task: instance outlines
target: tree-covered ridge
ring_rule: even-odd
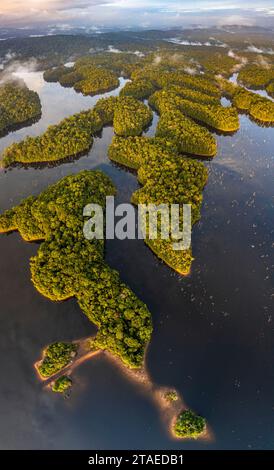
[[[64,65],[44,71],[44,80],[51,82],[58,82],[63,86],[72,87],[85,95],[93,95],[105,92],[115,88],[120,85],[119,84],[118,76],[110,70],[101,67],[96,67],[93,61],[88,58],[82,58],[77,61],[73,67],[65,67]]]
[[[158,83],[161,88],[167,87],[171,84],[179,85],[199,91],[208,95],[213,96],[219,98],[220,96],[220,92],[217,85],[214,80],[211,79],[202,75],[192,75],[182,72],[165,72],[159,76]]]
[[[274,80],[274,67],[269,65],[270,66],[262,66],[254,64],[248,64],[240,70],[238,77],[238,82],[248,88],[255,89],[262,89],[266,88],[269,83]]]
[[[118,99],[115,107],[113,124],[115,133],[120,136],[125,136],[123,137],[140,135],[144,129],[148,126],[151,121],[153,117],[152,111],[145,105],[134,98],[129,96],[125,96]]]
[[[206,431],[206,419],[196,414],[191,410],[184,410],[179,414],[173,427],[173,431],[176,437],[183,438],[190,438],[195,439],[199,437],[203,433]]]
[[[219,83],[222,91],[225,96],[231,100],[233,104],[236,108],[249,114],[251,117],[259,122],[273,124],[274,122],[274,102],[267,98],[259,95],[247,89],[236,84],[233,84],[225,80],[220,80]]]
[[[203,164],[195,160],[191,160],[178,155],[174,150],[174,144],[163,139],[140,137],[133,137],[126,139],[115,137],[109,149],[109,156],[112,160],[138,170],[138,180],[144,187],[134,192],[131,199],[134,204],[153,204],[157,205],[164,204],[179,204],[181,209],[180,216],[180,224],[183,224],[182,204],[191,204],[192,225],[199,221],[202,198],[202,192],[207,180],[207,171]],[[173,269],[182,274],[187,274],[190,270],[192,259],[191,249],[183,250],[174,250],[174,240],[171,235],[167,240],[160,238],[160,232],[155,240],[146,236],[145,241],[155,254]]]
[[[206,48],[206,54],[204,47],[194,47],[188,52],[189,58],[197,62],[207,74],[212,76],[220,74],[224,76],[230,76],[233,71],[234,67],[239,63],[239,59],[236,59],[233,57],[228,56],[228,49],[224,49],[220,52],[220,48],[216,48],[212,47]]]
[[[93,343],[94,348],[105,349],[121,358],[124,363],[132,368],[142,366],[145,348],[150,338],[152,329],[151,316],[147,308],[121,280],[118,273],[104,262],[104,240],[86,240],[83,234],[84,217],[83,208],[90,203],[95,203],[104,208],[106,195],[115,195],[115,189],[110,179],[100,171],[83,171],[78,174],[65,177],[55,184],[50,186],[37,197],[28,198],[19,205],[0,216],[0,232],[18,229],[25,240],[43,239],[36,256],[31,259],[31,275],[33,284],[40,293],[52,300],[63,300],[75,295],[82,310],[99,329]]]
[[[10,81],[0,85],[0,134],[5,133],[17,126],[22,126],[32,120],[40,118],[41,114],[41,105],[39,96],[36,92],[29,90],[23,81]]]
[[[191,75],[186,73],[182,71],[177,71],[167,70],[162,66],[157,67],[154,65],[148,65],[145,67],[136,68],[131,75],[132,80],[148,80],[152,82],[155,86],[159,88],[163,88],[167,87],[171,85],[177,85],[195,90],[220,99],[220,91],[216,83],[213,79],[199,75]]]
[[[205,74],[213,76],[216,74],[221,74],[228,77],[232,72],[234,67],[240,62],[234,58],[227,55],[228,49],[221,50],[220,48],[213,45],[210,48],[202,46],[178,45],[166,43],[165,47],[162,45],[157,51],[147,55],[144,59],[144,63],[148,65],[152,64],[161,66],[172,71],[176,70],[184,73],[186,71],[190,68],[192,73],[195,74],[202,70]]]
[[[266,88],[267,93],[272,97],[274,98],[274,81],[270,83]]]
[[[139,79],[141,80],[135,80],[131,82],[126,83],[126,84],[123,88],[120,93],[120,96],[131,96],[137,99],[143,99],[147,98],[152,94],[153,94],[155,90],[155,85],[154,87],[153,83],[148,80],[144,79]]]
[[[10,39],[0,42],[0,52],[3,58],[7,52],[15,52],[23,59],[37,57],[42,70],[53,65],[58,65],[72,59],[86,55],[93,60],[94,65],[98,66],[109,67],[114,70],[123,70],[123,66],[128,64],[130,66],[140,63],[149,63],[160,60],[161,64],[174,68],[181,68],[197,64],[205,73],[221,73],[226,77],[239,61],[237,56],[231,57],[228,53],[232,47],[235,53],[256,62],[258,54],[247,52],[246,31],[241,33],[237,32],[233,34],[214,29],[211,31],[194,28],[184,31],[184,35],[192,41],[198,41],[202,43],[211,42],[211,47],[184,45],[167,42],[171,35],[171,31],[144,31],[108,32],[95,35],[63,34],[35,38],[29,37]],[[273,41],[268,31],[259,34],[248,31],[248,41],[262,49],[273,48]],[[110,43],[115,50],[119,49],[121,53],[112,53],[108,51]],[[176,31],[175,36],[181,37],[183,32]],[[270,55],[264,54],[263,57],[271,59]],[[220,45],[221,40],[223,48],[214,46]]]
[[[179,109],[185,114],[190,117],[197,120],[202,122],[219,131],[224,132],[234,132],[238,130],[240,126],[239,121],[237,110],[233,107],[224,107],[218,104],[208,104],[194,103],[188,100],[183,99],[177,101]]]
[[[215,137],[206,129],[201,126],[194,121],[183,114],[182,112],[175,108],[168,108],[167,110],[162,112],[156,130],[156,136],[168,139],[174,141],[181,153],[186,153],[196,155],[202,157],[212,157],[216,155],[217,151],[217,145]]]
[[[160,113],[166,108],[171,106],[177,109],[190,118],[195,119],[213,128],[223,132],[232,132],[238,130],[239,126],[239,120],[236,108],[230,107],[224,107],[219,104],[203,104],[200,102],[196,102],[185,99],[176,93],[177,89],[171,91],[167,89],[160,90],[150,97],[149,102],[158,109]]]
[[[99,115],[104,125],[111,124],[112,124],[114,118],[114,114],[117,104],[119,98],[117,97],[110,97],[106,98],[102,98],[98,100],[94,108],[93,108]]]
[[[57,82],[61,79],[60,78],[71,72],[71,68],[67,67],[63,65],[59,65],[61,66],[54,67],[50,69],[48,69],[44,72],[43,77],[46,82]]]
[[[209,130],[196,123],[194,120],[188,117],[179,110],[177,103],[181,98],[173,93],[162,90],[153,94],[149,99],[149,104],[157,110],[161,116],[157,126],[156,135],[157,137],[161,137],[173,141],[176,145],[179,152],[193,154],[208,157],[213,157],[217,152],[217,145],[215,137],[211,134]]]
[[[211,104],[216,105],[220,104],[220,100],[219,97],[213,96],[203,92],[181,85],[171,85],[167,87],[166,86],[166,91],[176,94],[180,96],[185,99],[202,104]]]
[[[274,122],[274,102],[267,98],[262,96],[256,95],[257,98],[253,97],[250,108],[248,110],[251,117],[256,120],[263,123],[267,123],[273,126]]]
[[[143,160],[149,160],[150,154],[154,155],[154,159],[158,154],[160,155],[165,152],[179,156],[178,148],[176,144],[171,140],[153,137],[154,138],[146,137],[130,137],[126,139],[115,135],[108,150],[108,155],[111,160],[133,169],[137,170],[141,167]]]
[[[88,66],[84,66],[74,70],[78,73],[83,77],[80,81],[78,81],[73,85],[75,90],[79,91],[85,95],[93,95],[111,90],[119,86],[119,81],[117,77],[111,71],[101,68],[91,68]]]
[[[101,67],[105,69],[109,70],[118,76],[130,77],[130,75],[135,68],[141,63],[143,59],[139,57],[134,53],[122,52],[114,54],[108,51],[103,52],[81,57],[76,61],[75,66],[76,69],[87,65],[91,67]]]
[[[24,163],[25,164],[39,162],[47,162],[56,161],[81,154],[89,149],[93,143],[93,139],[92,135],[102,129],[103,123],[97,112],[92,110],[78,113],[62,120],[59,124],[55,125],[49,126],[45,133],[36,137],[27,137],[20,142],[12,144],[3,151],[3,165],[8,166],[16,162]]]
[[[131,97],[111,97],[100,99],[92,109],[87,111],[83,111],[66,118],[56,125],[49,126],[45,133],[36,137],[28,137],[22,141],[11,145],[4,150],[2,165],[7,166],[17,162],[26,164],[31,163],[56,161],[80,155],[89,150],[93,143],[93,136],[106,125],[114,122],[114,126],[115,132],[125,136],[132,135],[139,135],[148,125],[152,118],[152,113],[150,109],[142,103]]]

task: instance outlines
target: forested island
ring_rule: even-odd
[[[72,343],[68,343],[58,342],[59,343],[54,343],[48,346],[44,352],[44,356],[41,362],[37,367],[40,375],[44,378],[54,375],[68,365],[77,352],[77,345]]]
[[[266,65],[252,64],[248,64],[239,71],[238,80],[240,84],[252,89],[256,90],[257,89],[262,89],[266,88],[270,83],[274,81],[274,72],[273,68],[269,67],[266,62]]]
[[[71,87],[85,95],[93,95],[105,92],[115,88],[119,85],[118,77],[110,70],[94,66],[93,62],[87,58],[83,58],[78,60],[73,67],[69,67],[61,66],[48,70],[44,72],[44,80],[51,82],[59,82],[62,86]]]
[[[23,81],[9,79],[3,83],[0,82],[0,135],[2,136],[10,131],[27,125],[40,118],[41,114],[41,105],[39,96],[36,92],[29,90]]]
[[[52,386],[52,391],[56,393],[61,393],[63,394],[68,392],[68,391],[72,386],[72,381],[70,377],[66,376],[61,376],[55,381],[54,382]]]
[[[233,104],[239,111],[246,112],[248,115],[259,123],[266,124],[274,125],[274,102],[267,98],[259,95],[237,84],[232,83],[222,78],[219,82],[223,93],[227,98],[231,100]],[[271,88],[268,87],[271,96]]]
[[[152,113],[150,109],[142,103],[131,97],[125,97],[117,98],[112,97],[99,100],[93,109],[81,112],[65,119],[57,125],[50,126],[43,135],[35,137],[28,137],[24,140],[18,143],[14,143],[3,152],[3,156],[2,165],[7,167],[14,163],[25,163],[23,164],[55,161],[78,156],[89,150],[93,142],[93,138],[104,126],[113,122],[115,130],[119,135],[127,136],[132,135],[140,135],[143,129],[147,127],[152,118]]]
[[[141,137],[134,137],[126,139],[115,137],[109,149],[109,157],[114,161],[138,171],[138,180],[144,186],[132,195],[131,201],[135,204],[180,204],[181,208],[183,204],[191,204],[192,210],[192,225],[199,221],[202,199],[202,192],[207,180],[207,171],[203,164],[195,160],[191,160],[178,154],[174,148],[174,144],[165,139]],[[153,240],[146,236],[145,241],[155,254],[174,270],[181,274],[185,275],[189,273],[193,258],[190,250],[174,250],[173,245],[174,241],[171,236],[166,240],[161,237],[158,231],[157,238]],[[179,221],[183,223],[182,208]]]
[[[5,212],[0,218],[0,232],[18,230],[25,241],[44,240],[39,247],[37,256],[33,257],[30,262],[32,283],[40,293],[52,300],[59,301],[75,296],[81,309],[98,328],[98,332],[93,342],[93,348],[106,349],[118,356],[129,367],[140,367],[143,362],[145,349],[152,332],[151,316],[147,308],[137,297],[120,279],[118,273],[107,265],[104,260],[104,240],[86,240],[83,233],[84,216],[82,215],[83,207],[92,202],[105,206],[105,196],[115,194],[115,189],[109,178],[99,171],[85,171],[64,178],[44,191],[36,198],[31,196],[16,207]],[[72,350],[68,347],[55,349],[49,349],[41,366],[42,375],[47,375],[49,371],[60,367],[59,355],[64,366],[63,361]],[[57,359],[52,364],[52,357]]]
[[[185,410],[179,414],[173,427],[173,431],[175,436],[179,438],[189,438],[196,439],[202,435],[206,429],[206,422],[204,418],[195,414],[192,410]]]

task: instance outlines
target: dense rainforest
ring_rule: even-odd
[[[75,90],[84,94],[85,95],[93,95],[105,92],[115,88],[119,85],[119,81],[116,75],[111,71],[101,67],[97,67],[87,61],[85,63],[83,59],[79,59],[73,67],[69,67],[61,66],[44,71],[44,79],[49,82],[58,82],[63,86],[70,87],[74,87]]]
[[[206,428],[206,422],[204,418],[195,414],[192,410],[184,410],[179,414],[173,427],[173,431],[176,437],[185,438],[194,438],[194,439],[198,438],[201,434],[205,432]]]
[[[16,162],[26,163],[55,161],[79,155],[88,151],[92,144],[94,135],[105,125],[113,124],[116,136],[109,150],[109,156],[113,161],[138,170],[138,178],[143,187],[132,195],[132,203],[137,204],[188,203],[192,204],[192,225],[199,219],[202,199],[202,191],[207,179],[207,173],[204,165],[186,156],[213,157],[217,151],[217,145],[215,137],[206,126],[225,133],[235,131],[240,127],[237,110],[245,110],[255,119],[272,121],[273,103],[268,100],[226,80],[208,75],[191,75],[183,71],[171,70],[163,63],[156,67],[147,62],[149,56],[142,59],[130,56],[128,63],[132,68],[131,80],[121,91],[119,96],[99,99],[93,109],[78,113],[49,128],[43,135],[36,137],[29,137],[21,142],[12,145],[4,151],[3,165],[8,166]],[[125,54],[118,54],[117,64],[120,66],[114,71],[114,62],[108,58],[112,55],[100,53],[93,56],[86,56],[78,59],[73,67],[60,66],[47,70],[44,74],[44,78],[49,81],[58,81],[65,86],[74,86],[86,80],[106,72],[116,78],[120,68],[126,60]],[[145,241],[161,260],[180,273],[185,274],[189,272],[192,260],[191,248],[182,252],[173,249],[173,240],[151,240],[145,237]],[[141,101],[147,98],[150,105],[161,115],[156,130],[156,137],[152,139],[139,137],[152,120],[152,110]],[[231,99],[233,106],[224,108],[219,101],[222,95]],[[21,232],[26,239],[32,239],[32,233],[22,227]],[[25,208],[32,206],[33,201],[31,197],[23,203]],[[90,304],[81,303],[82,310],[90,310]],[[40,250],[42,255],[47,246],[46,242]],[[138,65],[140,60],[144,62],[143,68]],[[91,80],[94,85],[97,80]]]
[[[155,93],[149,98],[149,104],[160,113],[160,118],[156,132],[156,136],[166,138],[175,142],[180,152],[185,153],[194,154],[200,156],[211,157],[215,155],[217,151],[217,145],[215,137],[206,128],[201,126],[181,112],[176,104],[177,95],[168,93],[163,90]],[[174,101],[170,99],[174,97]]]
[[[257,64],[249,64],[240,70],[238,77],[238,82],[248,88],[255,89],[263,89],[267,87],[270,83],[274,81],[274,71],[272,67],[266,66],[261,66]]]
[[[52,385],[52,391],[58,393],[64,393],[68,391],[72,386],[72,380],[70,377],[66,376],[62,376],[58,378],[57,378]]]
[[[57,82],[64,87],[71,87],[88,96],[117,88],[120,76],[131,78],[117,97],[99,99],[93,109],[78,113],[47,129],[43,135],[28,138],[7,148],[4,152],[3,166],[8,166],[17,162],[24,164],[57,161],[86,153],[92,145],[94,138],[104,125],[113,124],[115,134],[108,155],[112,161],[137,171],[140,188],[131,195],[132,204],[192,204],[192,226],[199,220],[203,197],[202,193],[209,173],[203,163],[191,157],[207,158],[215,156],[218,150],[214,132],[231,133],[239,129],[238,111],[243,111],[262,123],[274,123],[274,102],[245,88],[264,89],[273,96],[274,71],[269,58],[266,66],[260,66],[249,52],[243,51],[240,57],[228,55],[229,49],[213,47],[205,54],[201,47],[187,48],[161,41],[151,31],[146,42],[136,34],[134,40],[129,33],[98,38],[77,38],[67,37],[47,38],[32,41],[24,40],[28,58],[37,49],[44,54],[38,61],[38,67],[44,70],[44,79],[49,82]],[[81,212],[87,203],[94,202],[104,207],[106,195],[115,195],[115,189],[108,177],[99,171],[85,171],[73,176],[69,176],[50,186],[37,197],[31,196],[0,216],[0,232],[18,230],[25,241],[41,241],[37,254],[30,261],[32,282],[38,291],[49,299],[61,301],[74,296],[83,312],[99,329],[92,342],[92,348],[106,350],[118,357],[130,368],[142,367],[145,350],[152,333],[151,315],[146,306],[120,278],[118,273],[107,265],[104,259],[104,240],[86,241],[82,231],[85,219]],[[38,95],[21,85],[9,83],[0,86],[0,130],[7,131],[14,125],[23,123],[40,115],[41,107]],[[192,249],[174,250],[176,240],[170,232],[168,239],[150,239],[147,235],[148,224],[146,219],[144,241],[160,259],[178,273],[185,275],[189,273],[193,259]],[[59,342],[48,345],[38,369],[41,377],[47,379],[68,365],[77,352],[76,344]],[[178,438],[197,438],[206,431],[205,419],[185,409],[175,420],[173,431]],[[155,138],[141,137],[153,117],[151,107],[158,112],[159,118]],[[52,385],[52,391],[63,393],[71,387],[71,378],[61,375]],[[237,86],[226,80],[241,64]],[[232,105],[227,107],[221,105],[222,96],[229,98]],[[71,66],[60,65],[67,58],[76,62]],[[112,53],[109,49],[110,40],[120,51]],[[180,209],[180,227],[184,222],[184,213]],[[169,395],[169,401],[176,401],[176,393]],[[251,62],[244,67],[245,59]],[[142,102],[147,99],[150,107]],[[0,45],[0,52],[4,50],[4,45]]]
[[[149,102],[153,106],[161,113],[167,111],[168,106],[169,107],[180,110],[184,115],[203,123],[219,131],[226,132],[232,132],[238,130],[239,126],[239,122],[237,110],[232,107],[224,107],[217,103],[205,104],[192,99],[185,99],[176,93],[177,88],[171,90],[173,91],[164,89],[160,91],[155,92],[155,94],[150,97]]]
[[[247,89],[242,86],[232,83],[224,79],[220,79],[219,83],[223,93],[227,98],[231,100],[233,104],[238,110],[246,112],[252,118],[258,122],[263,124],[265,123],[270,125],[274,124],[274,102],[269,99],[269,98],[261,96]],[[270,90],[271,93],[271,87]]]
[[[41,362],[38,366],[38,370],[40,374],[43,378],[49,377],[55,374],[68,365],[77,352],[77,346],[72,343],[58,342],[49,345],[44,352],[44,356]]]
[[[28,137],[24,140],[18,143],[14,143],[3,152],[3,158],[2,165],[8,166],[16,162],[25,163],[48,162],[61,160],[70,157],[76,156],[88,151],[93,142],[93,136],[101,130],[103,126],[109,124],[113,121],[115,130],[120,135],[139,135],[148,125],[152,118],[152,112],[147,106],[131,97],[127,97],[115,98],[112,97],[99,100],[93,109],[81,112],[65,119],[57,125],[50,126],[45,133],[40,136],[34,137]]]
[[[36,92],[29,90],[22,80],[9,80],[0,85],[0,134],[4,134],[15,128],[23,127],[34,120],[39,119],[41,115],[41,105],[39,96]]]
[[[133,194],[131,199],[134,204],[153,204],[157,206],[161,204],[180,204],[181,209],[180,216],[180,225],[183,226],[183,215],[182,208],[183,204],[191,204],[192,212],[192,225],[199,221],[202,198],[202,192],[207,180],[207,171],[203,164],[177,154],[172,143],[162,139],[141,137],[123,138],[115,137],[109,149],[109,155],[111,160],[138,170],[138,180],[144,186]],[[175,241],[170,233],[168,239],[161,239],[159,229],[156,240],[149,238],[145,227],[145,242],[157,256],[173,269],[181,274],[187,274],[190,270],[192,259],[191,249],[183,250],[175,250],[173,245]]]
[[[37,197],[29,197],[16,207],[5,212],[0,218],[0,232],[6,232],[17,229],[26,241],[44,240],[39,247],[37,255],[31,259],[31,276],[33,284],[40,293],[52,300],[59,301],[73,296],[77,298],[80,307],[87,316],[97,327],[98,331],[93,341],[93,348],[107,350],[119,357],[128,367],[140,367],[143,362],[145,349],[150,339],[152,328],[151,316],[147,308],[121,280],[118,273],[107,265],[104,260],[104,240],[87,240],[82,232],[84,223],[83,208],[90,203],[95,203],[104,208],[106,195],[115,195],[115,189],[110,179],[99,171],[83,171],[78,174],[64,178],[44,191]],[[39,370],[42,376],[48,376],[62,368],[69,359],[72,347],[59,343],[48,348]]]

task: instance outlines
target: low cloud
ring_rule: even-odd
[[[237,72],[244,66],[248,63],[248,61],[246,57],[243,57],[234,52],[231,48],[228,52],[228,56],[234,59],[239,63],[235,65],[233,69],[233,72]]]
[[[162,60],[162,57],[160,55],[156,55],[153,60],[152,65],[156,66],[160,64]]]
[[[108,48],[108,52],[119,54],[124,53],[129,54],[133,54],[141,58],[145,56],[145,54],[140,51],[136,50],[136,51],[125,50],[121,50],[117,48],[115,48],[111,45],[109,45]]]
[[[5,65],[17,57],[17,54],[13,52],[9,51],[4,55],[5,56],[0,57],[0,68],[2,71],[5,67]]]
[[[274,55],[274,50],[271,48],[259,48],[251,44],[251,45],[248,46],[247,49],[248,52],[251,52],[259,54],[267,54]]]
[[[224,48],[228,47],[227,44],[223,43],[219,41],[214,40],[214,38],[210,38],[213,42],[208,41],[204,42],[196,41],[192,41],[185,39],[174,38],[170,38],[165,41],[179,45],[188,46],[196,46],[219,47]]]
[[[191,75],[195,75],[197,74],[197,70],[195,68],[191,67],[185,67],[184,70],[185,72]]]
[[[261,67],[265,69],[269,69],[271,68],[271,64],[263,57],[264,56],[258,55],[256,59],[256,63]]]
[[[26,61],[15,60],[18,56],[14,53],[9,52],[5,56],[0,62],[3,66],[4,69],[1,76],[1,80],[5,81],[20,75],[20,76],[24,74],[34,72],[37,70],[38,66],[37,60],[34,57]]]

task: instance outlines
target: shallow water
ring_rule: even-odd
[[[0,365],[1,371],[0,408],[0,448],[62,448],[66,449],[81,448],[97,449],[114,448],[148,449],[225,448],[273,448],[274,381],[273,364],[274,331],[273,314],[273,238],[274,228],[273,207],[274,129],[260,127],[241,114],[241,128],[237,134],[227,137],[217,136],[219,147],[218,156],[211,162],[205,162],[209,169],[209,179],[205,190],[201,221],[195,226],[193,234],[193,250],[195,258],[190,277],[180,277],[158,260],[142,241],[108,241],[106,245],[106,260],[148,305],[153,315],[154,332],[147,356],[147,367],[155,383],[177,388],[188,405],[206,417],[215,435],[214,442],[178,442],[170,438],[156,406],[141,388],[130,382],[102,355],[74,370],[75,385],[69,400],[44,391],[35,374],[33,364],[46,344],[58,340],[70,340],[91,334],[96,330],[82,313],[74,300],[56,304],[44,298],[33,288],[29,278],[29,258],[37,251],[37,244],[23,242],[17,233],[0,236],[1,264],[0,274],[1,296]],[[38,194],[50,184],[64,176],[87,168],[100,168],[111,176],[118,189],[117,202],[129,201],[131,193],[138,187],[135,175],[112,164],[107,158],[107,149],[113,135],[112,127],[106,127],[88,155],[74,161],[39,169],[14,168],[0,173],[0,211],[10,207],[31,194]],[[39,90],[44,112],[40,122],[0,140],[1,147],[33,131],[38,134],[52,122],[94,104],[95,99],[82,96],[57,84],[44,84],[39,73],[30,79],[41,83]],[[158,120],[154,117],[154,129]],[[147,134],[153,135],[153,127]]]

